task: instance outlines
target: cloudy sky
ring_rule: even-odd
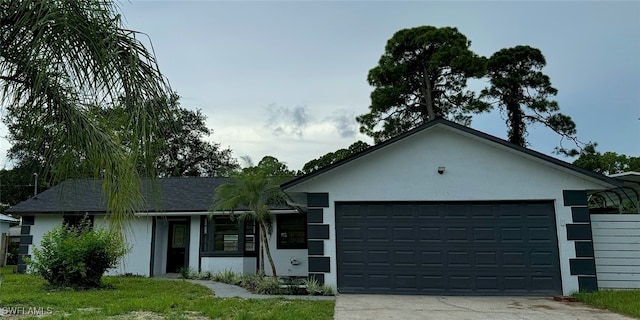
[[[571,116],[578,125],[579,140],[598,142],[600,151],[611,151],[638,156],[640,152],[640,2],[509,2],[464,2],[294,1],[288,2],[133,1],[119,3],[127,28],[144,32],[150,37],[161,69],[180,96],[182,107],[202,109],[214,134],[212,140],[232,149],[237,157],[248,155],[256,161],[265,155],[273,155],[294,169],[300,169],[307,161],[360,140],[372,141],[359,133],[354,117],[367,112],[372,89],[366,81],[368,71],[377,64],[387,40],[400,29],[426,25],[456,27],[472,41],[471,49],[481,55],[488,56],[500,49],[517,45],[528,45],[539,48],[547,58],[546,72],[559,92],[557,99],[563,113]],[[530,129],[529,138],[531,149],[550,154],[561,138],[539,125]],[[500,112],[495,111],[490,114],[475,117],[471,127],[501,137],[506,138],[506,128]]]

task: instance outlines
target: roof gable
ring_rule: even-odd
[[[468,136],[485,143],[495,145],[526,157],[532,158],[546,165],[558,167],[564,169],[572,174],[591,179],[598,180],[607,184],[617,186],[620,182],[607,176],[590,171],[530,149],[519,146],[502,139],[468,127],[443,119],[436,119],[404,133],[378,144],[317,171],[299,177],[281,185],[281,188],[286,191],[288,189],[327,173],[350,162],[355,161],[365,156],[378,151],[422,132],[436,127],[440,127]]]

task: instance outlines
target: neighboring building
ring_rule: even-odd
[[[618,188],[620,182],[472,129],[442,119],[438,119],[372,147],[360,153],[313,173],[295,179],[281,186],[295,205],[307,213],[308,225],[309,275],[343,293],[427,294],[446,295],[556,295],[597,289],[593,244],[587,201],[588,192]]]
[[[215,188],[224,182],[226,178],[166,178],[144,184],[143,191],[145,202],[144,208],[130,223],[125,233],[132,249],[117,268],[110,270],[109,274],[130,274],[153,276],[177,272],[180,268],[189,266],[192,270],[217,272],[227,270],[243,273],[256,273],[259,247],[258,228],[251,223],[240,226],[226,214],[220,212],[210,213]],[[25,272],[24,257],[32,254],[34,246],[38,246],[45,233],[63,222],[76,223],[87,214],[95,226],[108,226],[110,219],[106,213],[106,203],[102,192],[100,180],[68,180],[10,208],[9,212],[22,215],[22,222],[18,271]],[[280,276],[306,276],[306,216],[289,207],[272,209],[275,218],[273,232],[270,238],[270,247]],[[266,262],[266,272],[271,273]]]
[[[11,225],[17,224],[19,221],[19,219],[14,218],[10,216],[4,214],[0,214],[0,235],[2,234],[6,234],[8,238],[10,236],[9,232]]]
[[[10,234],[10,230],[11,226],[19,222],[19,220],[15,218],[2,214],[0,214],[0,266],[4,266],[6,264],[9,245],[11,239]]]

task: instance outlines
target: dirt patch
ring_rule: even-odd
[[[110,317],[107,319],[120,320],[143,320],[147,319],[152,320],[164,320],[164,317],[158,314],[153,312],[143,311],[134,311],[128,313],[116,316]]]
[[[533,309],[541,309],[550,310],[554,310],[556,309],[552,307],[547,305],[531,305],[530,308]]]
[[[164,320],[165,317],[157,313],[152,312],[148,311],[135,311],[116,316],[110,317],[107,319],[118,320]],[[182,316],[189,320],[207,320],[210,319],[204,316],[199,312],[193,311],[186,311]]]

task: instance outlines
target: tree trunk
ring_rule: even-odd
[[[263,275],[265,274],[264,261],[264,247],[262,239],[262,234],[261,227],[259,227],[260,241],[259,240],[260,246],[258,260],[259,258],[259,268],[258,273],[259,275]]]
[[[271,254],[268,242],[267,233],[267,228],[263,223],[259,223],[261,231],[263,243],[263,247],[267,256],[268,259],[271,266],[273,276],[277,278],[276,268],[273,260]]]
[[[429,78],[429,74],[426,66],[424,66],[424,87],[421,88],[423,96],[424,96],[425,104],[427,111],[427,115],[428,119],[425,121],[430,121],[435,119],[436,117],[433,102],[433,89]]]
[[[522,110],[517,102],[512,101],[507,103],[507,115],[510,123],[511,129],[509,133],[509,142],[520,146],[525,147],[526,141],[525,143],[524,132],[525,128]]]

